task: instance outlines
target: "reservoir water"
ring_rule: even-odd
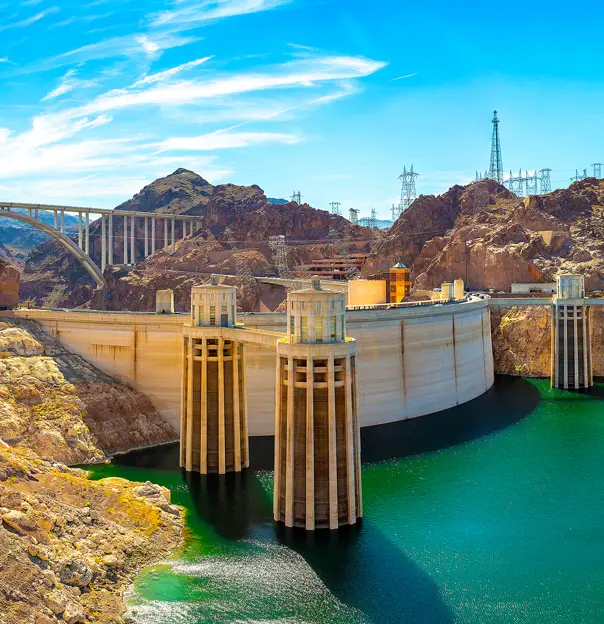
[[[253,440],[252,459],[255,468],[242,474],[204,478],[179,471],[177,445],[136,452],[116,458],[113,464],[93,467],[94,477],[119,476],[138,481],[152,480],[171,489],[173,502],[186,507],[188,533],[185,547],[170,559],[143,572],[128,595],[131,616],[139,624],[308,624],[373,623],[377,624],[600,623],[604,620],[604,384],[585,394],[551,390],[547,381],[499,377],[491,392],[467,404],[426,418],[362,430],[364,518],[360,526],[334,533],[306,534],[276,526],[272,519],[272,440]]]

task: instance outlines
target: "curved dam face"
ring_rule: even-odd
[[[361,426],[369,426],[417,417],[452,407],[482,395],[493,383],[494,379],[489,312],[486,300],[384,310],[356,310],[347,312],[348,335],[358,341],[358,407]],[[161,414],[178,430],[180,425],[183,325],[190,316],[182,314],[126,313],[81,311],[26,310],[14,310],[13,317],[33,319],[69,349],[101,369],[147,395]],[[245,350],[245,368],[250,436],[274,435],[276,356],[274,348],[249,344]],[[286,332],[286,315],[277,313],[240,314],[247,329]]]

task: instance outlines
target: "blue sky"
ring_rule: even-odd
[[[586,0],[577,11],[549,2],[492,4],[474,1],[415,3],[391,0],[163,0],[0,0],[0,199],[111,207],[130,197],[145,184],[180,167],[192,169],[214,183],[259,184],[270,197],[288,197],[297,189],[312,206],[326,209],[332,200],[361,210],[362,217],[373,207],[385,218],[399,195],[398,177],[404,165],[414,164],[420,193],[442,192],[455,183],[466,183],[488,166],[492,110],[499,109],[504,169],[551,168],[554,186],[566,186],[575,169],[604,159],[604,72],[599,39],[604,10],[599,2]]]

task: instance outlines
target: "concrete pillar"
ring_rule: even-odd
[[[85,226],[85,252],[88,256],[89,254],[89,231],[90,213],[88,212],[86,213]]]
[[[128,250],[128,216],[124,214],[123,221],[123,260],[125,265],[127,265],[129,257]]]
[[[174,294],[173,290],[169,289],[165,289],[156,291],[156,314],[173,314],[175,310],[174,309]]]
[[[106,215],[102,213],[101,218],[101,270],[103,273],[106,265]]]
[[[151,217],[151,254],[155,253],[156,247],[156,219],[155,217]]]
[[[78,214],[78,245],[80,249],[82,249],[83,243],[83,231],[82,214],[80,211]]]
[[[236,287],[224,286],[214,282],[209,285],[194,287],[192,291],[191,319],[184,327],[186,360],[183,369],[182,411],[181,418],[187,427],[181,430],[181,464],[189,471],[197,471],[203,474],[214,473],[238,472],[249,465],[249,448],[247,442],[247,406],[245,400],[244,354],[243,345],[231,336],[224,338],[221,333],[222,327],[235,328],[236,318],[231,322],[228,311],[235,303]]]
[[[187,221],[185,220],[183,220],[182,225],[182,239],[186,238],[187,236]]]
[[[114,264],[114,242],[113,219],[113,213],[109,213],[108,218],[108,244],[109,242],[108,249],[108,265],[111,266]]]
[[[130,243],[130,261],[133,266],[136,262],[136,258],[135,237],[135,217],[136,216],[132,215],[131,220]]]
[[[164,219],[164,248],[165,250],[168,246],[168,219]]]
[[[172,254],[175,250],[175,220],[173,217],[171,220],[171,248]]]
[[[60,229],[61,233],[65,234],[65,210],[61,210],[60,213]]]
[[[148,217],[144,217],[144,254],[145,258],[147,258],[149,254],[148,226]]]
[[[288,338],[277,343],[276,407],[275,424],[275,486],[273,503],[274,519],[290,527],[300,527],[310,531],[319,528],[336,529],[341,526],[355,523],[362,515],[361,504],[360,443],[356,391],[356,344],[354,340],[346,340],[344,294],[320,289],[319,280],[313,280],[313,288],[289,293],[287,313]],[[342,332],[339,340],[337,328],[342,321]],[[297,443],[302,435],[303,444]]]
[[[53,226],[56,231],[58,229],[57,214],[57,210],[54,210],[53,213],[54,213],[54,217]]]

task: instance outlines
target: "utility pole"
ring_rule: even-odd
[[[354,225],[358,225],[358,217],[359,211],[358,209],[350,208],[349,211],[349,221]]]
[[[540,174],[540,194],[543,194],[551,192],[551,177],[550,175],[552,170],[548,168],[537,171],[539,172],[536,173]]]
[[[331,202],[330,204],[331,210],[331,214],[341,216],[341,212],[340,208],[341,204],[340,202]]]
[[[301,200],[302,196],[300,191],[294,191],[291,197],[291,201],[298,203],[296,204],[301,204]]]
[[[499,131],[499,121],[496,109],[492,120],[493,128],[492,141],[490,165],[489,172],[489,177],[501,184],[503,183],[503,169]]]
[[[414,172],[412,164],[409,171],[404,167],[403,172],[398,179],[401,180],[401,193],[400,202],[396,213],[398,218],[403,211],[410,207],[417,197],[416,184],[415,180],[419,175],[418,173]],[[393,211],[393,219],[395,214]]]
[[[604,163],[594,163],[591,165],[593,168],[593,177],[597,179],[602,179],[602,167]]]

